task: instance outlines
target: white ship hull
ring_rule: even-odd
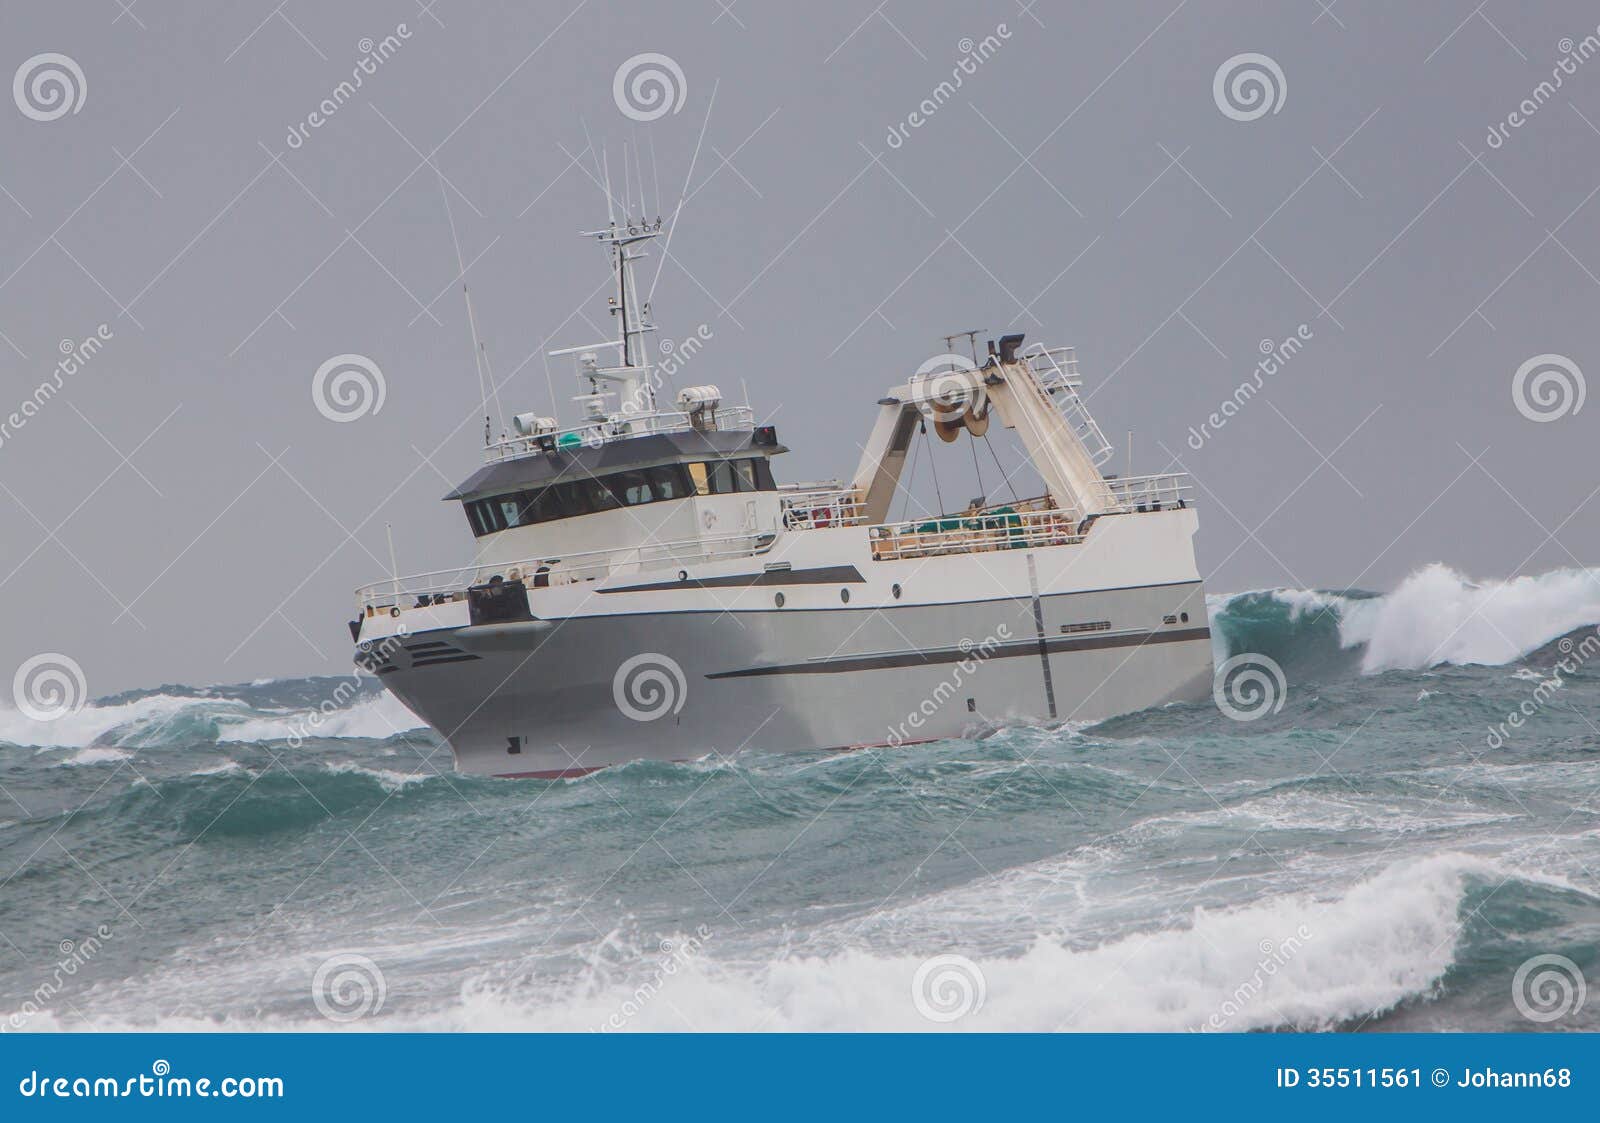
[[[1080,543],[901,560],[876,560],[863,527],[781,534],[766,554],[683,569],[614,574],[609,580],[527,590],[531,621],[472,626],[465,603],[455,602],[368,619],[361,643],[388,688],[449,741],[462,772],[500,776],[566,776],[636,759],[679,761],[742,751],[811,751],[932,741],[1015,720],[1091,722],[1166,702],[1204,697],[1211,689],[1212,659],[1204,596],[1192,554],[1193,510],[1182,509],[1102,518]]]

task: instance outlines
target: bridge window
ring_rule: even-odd
[[[474,535],[481,537],[507,529],[609,510],[701,495],[715,495],[774,490],[776,486],[766,457],[666,465],[556,483],[544,487],[468,502],[465,506]]]

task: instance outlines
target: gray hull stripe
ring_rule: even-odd
[[[1033,554],[1029,553],[1026,558],[1036,632],[1049,718],[1053,720],[1057,718],[1057,710],[1041,601],[1039,591],[1035,559]]]
[[[846,565],[797,570],[775,570],[752,573],[596,589],[601,594],[653,591],[705,589],[709,588],[802,585],[844,583],[866,583],[857,567]]]
[[[709,673],[707,679],[719,679],[802,674],[831,674],[955,663],[974,657],[974,650],[948,649],[832,659],[804,663]],[[1211,630],[1207,627],[1175,630],[1077,638],[1044,638],[998,648],[984,658],[990,660],[1078,651],[1099,650],[1202,640],[1209,640]]]

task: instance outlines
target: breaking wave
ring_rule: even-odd
[[[1434,563],[1415,572],[1388,594],[1285,589],[1265,590],[1211,597],[1209,608],[1219,659],[1246,651],[1269,655],[1287,669],[1318,674],[1349,672],[1373,674],[1391,670],[1422,670],[1441,665],[1503,665],[1524,659],[1575,631],[1600,625],[1600,569],[1562,569],[1536,576],[1474,582],[1447,566]]]

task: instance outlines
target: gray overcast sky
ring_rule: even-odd
[[[667,209],[689,193],[655,297],[663,337],[715,333],[683,380],[747,388],[795,451],[781,466],[786,480],[848,474],[880,391],[944,348],[939,336],[974,326],[1077,346],[1094,409],[1117,444],[1133,429],[1137,471],[1184,466],[1201,481],[1200,561],[1213,592],[1271,585],[1388,588],[1429,560],[1491,578],[1591,562],[1600,545],[1591,439],[1600,406],[1537,424],[1514,408],[1512,377],[1527,359],[1551,352],[1600,373],[1600,60],[1583,62],[1495,149],[1486,141],[1598,22],[1594,5],[1353,0],[1258,3],[833,3],[394,0],[326,3],[2,2],[4,75],[49,52],[71,57],[87,87],[78,110],[43,122],[4,102],[0,143],[0,418],[51,376],[59,345],[108,325],[113,339],[0,449],[0,581],[8,607],[0,672],[46,650],[75,656],[96,694],[164,682],[204,683],[344,670],[352,588],[387,571],[386,521],[408,572],[457,565],[472,547],[460,510],[437,499],[479,463],[482,419],[438,174],[445,176],[479,320],[508,409],[573,414],[571,367],[540,354],[608,334],[602,252],[574,233],[604,220],[585,146],[608,144],[616,177],[624,141],[653,152]],[[381,413],[334,425],[313,407],[312,375],[343,352],[371,357],[388,387]],[[617,68],[644,51],[668,55],[683,71],[682,108],[648,123],[626,118],[612,97]],[[1262,339],[1281,340],[1305,324],[1312,338],[1260,396],[1195,452],[1186,437],[1252,372]],[[1218,68],[1244,52],[1274,61],[1273,111],[1242,122],[1222,112],[1212,90]],[[296,149],[287,138],[354,69],[363,47],[405,23],[410,38]],[[956,68],[964,43],[994,34],[1003,45],[894,148],[887,139]],[[977,494],[965,448],[942,464],[947,499]]]

